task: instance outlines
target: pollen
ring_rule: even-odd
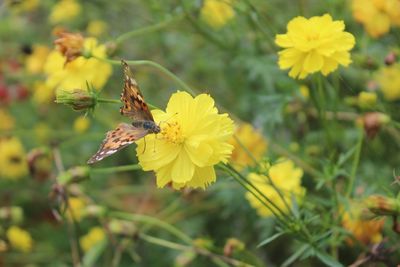
[[[183,143],[185,138],[182,132],[182,130],[180,124],[177,123],[179,122],[174,122],[170,123],[165,123],[167,124],[163,127],[162,128],[161,132],[162,138],[166,141],[170,143],[177,144],[181,144]]]

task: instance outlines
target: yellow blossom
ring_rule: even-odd
[[[41,73],[43,70],[44,63],[50,50],[47,46],[41,45],[34,45],[32,54],[27,57],[25,63],[26,69],[29,73],[36,74]]]
[[[377,73],[376,79],[380,86],[380,90],[382,91],[384,98],[390,101],[394,101],[400,99],[400,64],[397,63],[390,66],[384,67]]]
[[[290,77],[303,79],[310,74],[321,71],[325,76],[338,68],[339,65],[347,66],[352,62],[350,56],[349,50],[351,50],[355,44],[355,39],[353,35],[344,31],[345,26],[343,21],[333,21],[329,13],[322,16],[315,16],[308,19],[301,17],[297,17],[291,20],[287,26],[287,34],[277,34],[275,40],[276,44],[285,49],[279,52],[279,59],[278,64],[281,69],[291,69],[289,73]]]
[[[75,119],[73,127],[75,132],[79,133],[83,133],[86,132],[90,125],[90,121],[88,117],[86,116],[79,116],[79,117]]]
[[[171,182],[174,188],[179,189],[183,187],[204,188],[216,180],[214,165],[220,162],[227,162],[233,148],[228,142],[233,133],[233,123],[227,114],[218,114],[218,110],[214,106],[214,101],[209,95],[205,94],[198,95],[194,98],[186,92],[177,92],[172,95],[170,99],[165,112],[158,110],[153,110],[152,113],[156,122],[160,124],[161,132],[157,137],[153,134],[146,136],[146,150],[143,138],[137,142],[138,146],[136,150],[140,164],[144,170],[155,170],[157,178],[157,187],[163,187]]]
[[[27,253],[31,251],[33,246],[33,241],[31,235],[26,231],[16,226],[12,226],[7,230],[6,234],[7,238],[9,241],[11,245],[11,247],[22,252]]]
[[[357,98],[357,102],[360,107],[365,108],[369,108],[374,107],[377,101],[377,96],[375,92],[360,92]]]
[[[36,82],[33,87],[33,91],[32,100],[35,104],[39,105],[47,105],[54,102],[55,95],[54,90],[54,89],[50,87],[43,82]]]
[[[375,38],[379,37],[389,32],[391,25],[396,26],[400,26],[400,1],[396,0],[352,0],[352,10],[354,18],[359,22],[363,24],[368,34]]]
[[[92,20],[94,21],[90,21],[87,27],[86,32],[91,36],[97,37],[102,35],[102,34],[106,32],[107,28],[108,28],[107,23],[101,20]]]
[[[293,197],[295,197],[297,201],[301,200],[305,193],[305,189],[301,185],[301,179],[303,175],[303,170],[295,166],[293,161],[281,158],[279,162],[269,168],[268,174],[269,178],[265,175],[254,173],[250,173],[248,176],[249,181],[254,184],[254,186],[273,202],[279,209],[285,212],[289,212],[285,203],[286,202],[290,208]],[[273,213],[250,192],[246,192],[246,197],[253,208],[255,208],[260,216],[269,216]],[[283,201],[280,195],[271,183],[272,182],[281,193],[285,201]],[[254,191],[262,200],[263,198],[259,193]],[[278,211],[276,209],[272,208],[274,211]]]
[[[5,110],[7,109],[0,109],[0,130],[6,131],[4,130],[10,130],[14,128],[15,124],[15,119]]]
[[[235,132],[235,136],[230,139],[229,143],[233,145],[234,149],[232,153],[230,161],[238,168],[240,169],[246,166],[253,166],[256,162],[260,160],[265,153],[267,149],[268,145],[267,141],[260,132],[255,129],[248,123],[240,125]],[[240,142],[239,144],[238,139]]]
[[[49,55],[45,64],[45,72],[48,76],[45,84],[51,88],[61,89],[65,91],[79,89],[86,89],[88,84],[93,86],[94,88],[99,89],[104,86],[112,72],[112,68],[110,64],[94,58],[87,59],[82,56],[78,57],[71,62],[65,65],[66,58],[58,51],[54,50]],[[96,38],[86,38],[84,42],[84,50],[89,52],[93,55],[100,58],[106,58],[106,47],[103,45],[98,45]]]
[[[363,209],[363,204],[356,202],[351,202],[350,206],[344,213],[342,219],[342,223],[343,227],[353,235],[355,239],[367,245],[370,244],[374,244],[378,243],[382,240],[382,236],[381,232],[383,227],[384,221],[383,219],[368,219],[364,210]],[[349,244],[353,243],[351,239],[346,240]]]
[[[0,177],[13,180],[20,178],[28,174],[28,170],[27,166],[26,155],[23,147],[19,139],[14,137],[7,139],[0,139]]]
[[[85,214],[86,202],[84,199],[77,197],[71,197],[68,199],[68,203],[66,207],[66,211],[65,213],[68,220],[73,221],[81,221]]]
[[[214,28],[218,29],[222,27],[230,21],[235,16],[235,12],[232,6],[232,0],[205,0],[203,6],[201,10],[201,16],[204,21]]]
[[[79,3],[77,1],[73,0],[61,0],[56,4],[54,5],[49,17],[49,19],[50,23],[55,24],[62,22],[69,21],[73,19],[78,15],[79,15],[81,11],[81,7]]]
[[[99,243],[103,241],[106,237],[105,232],[102,227],[92,227],[88,233],[84,236],[80,238],[79,242],[81,247],[84,252],[86,252],[88,251]]]

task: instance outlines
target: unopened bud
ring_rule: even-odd
[[[137,229],[135,225],[130,221],[119,220],[113,219],[115,220],[110,221],[108,225],[109,230],[113,233],[116,234],[130,237],[134,237],[137,233]]]
[[[234,252],[243,250],[245,247],[244,243],[241,241],[235,238],[229,238],[226,242],[224,248],[224,255],[228,257],[231,257]]]
[[[387,66],[389,66],[395,63],[397,59],[397,57],[396,53],[392,51],[393,52],[388,52],[390,53],[386,56],[384,61]]]
[[[370,138],[374,138],[380,129],[382,125],[388,124],[387,123],[391,120],[389,116],[385,114],[377,112],[369,112],[371,113],[366,113],[363,117],[362,122],[365,132],[369,139]]]
[[[400,215],[400,200],[398,199],[377,195],[372,195],[366,199],[366,204],[369,210],[375,214],[378,215],[389,215],[396,216]]]
[[[95,92],[90,90],[75,89],[71,91],[59,90],[56,94],[56,103],[59,103],[67,105],[72,107],[72,109],[76,111],[87,110],[93,110],[95,107],[97,103],[97,97]]]

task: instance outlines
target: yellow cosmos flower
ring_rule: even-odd
[[[214,165],[220,162],[226,162],[234,147],[227,142],[233,133],[233,122],[228,116],[228,114],[218,114],[218,110],[214,106],[214,101],[208,94],[201,94],[194,98],[186,92],[177,92],[172,95],[170,99],[165,112],[158,110],[153,110],[153,115],[156,122],[161,124],[161,133],[157,136],[153,134],[146,136],[145,140],[139,140],[136,152],[143,170],[155,170],[157,178],[157,187],[163,187],[171,182],[174,188],[179,189],[183,187],[204,188],[208,185],[216,180]],[[145,150],[145,141],[147,145]]]
[[[6,234],[7,238],[9,241],[12,247],[17,250],[26,253],[32,251],[33,245],[33,240],[30,234],[26,231],[16,226],[12,226],[7,230]]]
[[[352,0],[352,9],[353,15],[356,20],[364,25],[365,29],[369,35],[375,38],[379,37],[389,32],[391,25],[400,26],[400,1],[396,0]]]
[[[108,27],[107,23],[101,20],[92,20],[94,21],[90,21],[88,25],[86,30],[89,35],[97,37],[103,35],[101,34],[105,33]]]
[[[106,238],[105,231],[100,227],[92,227],[88,233],[84,236],[80,238],[79,242],[82,249],[85,252],[89,251],[92,247],[96,246],[97,244],[101,242]]]
[[[268,172],[271,180],[267,176],[255,173],[250,173],[247,178],[252,183],[280,209],[285,212],[289,212],[285,203],[286,202],[290,207],[294,195],[297,201],[301,200],[305,193],[305,189],[301,185],[301,179],[303,175],[303,170],[296,167],[293,161],[281,158],[278,163],[270,167]],[[246,192],[246,197],[252,207],[255,208],[260,216],[269,216],[273,213],[266,207],[250,192]],[[283,201],[279,193],[271,184],[271,181],[279,189],[284,198],[285,202]],[[258,195],[260,193],[254,192]]]
[[[50,23],[55,24],[62,22],[70,21],[78,15],[79,15],[81,11],[81,7],[79,3],[77,1],[73,0],[62,0],[55,4],[50,14],[49,19]]]
[[[394,101],[400,99],[400,64],[393,64],[393,65],[382,68],[377,74],[376,78],[380,86],[380,90],[382,91],[384,98],[390,101]]]
[[[268,145],[267,141],[260,132],[255,129],[249,124],[242,124],[237,128],[235,132],[235,136],[230,139],[229,143],[233,145],[234,147],[230,160],[239,170],[246,166],[253,166],[255,163],[255,161],[259,161],[265,153],[267,149]],[[239,144],[238,139],[240,142]]]
[[[75,132],[79,133],[83,133],[86,132],[90,125],[90,119],[86,116],[79,116],[79,117],[75,119],[73,126]]]
[[[84,217],[86,208],[86,202],[84,199],[77,197],[70,197],[68,200],[68,205],[65,214],[68,220],[73,221],[77,221],[79,222]]]
[[[44,63],[50,50],[47,46],[41,45],[35,45],[34,47],[33,45],[33,50],[32,54],[27,57],[25,63],[26,69],[28,73],[37,74],[42,72],[43,70]]]
[[[203,6],[201,10],[201,16],[204,21],[214,28],[218,29],[222,27],[229,22],[233,18],[235,14],[234,10],[232,6],[232,0],[205,0]]]
[[[382,240],[382,236],[381,232],[383,227],[384,221],[383,219],[367,219],[363,210],[363,203],[352,202],[348,210],[345,211],[342,218],[342,223],[343,227],[347,230],[353,235],[355,239],[367,245],[370,244],[374,244],[378,243]],[[349,239],[346,241],[350,244],[353,244],[353,240]]]
[[[49,55],[46,61],[44,69],[47,75],[46,85],[52,88],[61,89],[65,91],[77,89],[87,89],[87,83],[97,89],[99,89],[104,86],[112,72],[112,68],[110,64],[94,58],[90,58],[88,59],[81,56],[66,64],[65,65],[66,59],[59,51],[54,50]],[[106,58],[106,47],[103,45],[98,45],[96,38],[86,38],[84,42],[84,50],[89,52],[93,55],[100,58]]]
[[[15,125],[15,119],[4,109],[0,109],[0,130],[2,130],[4,131],[13,129]]]
[[[28,170],[25,151],[20,140],[13,136],[12,138],[0,140],[0,177],[7,179],[15,180],[20,178],[28,174]]]
[[[281,69],[291,69],[289,73],[290,77],[303,79],[310,74],[321,71],[324,76],[337,69],[338,65],[348,66],[351,62],[349,50],[353,48],[355,44],[355,39],[353,35],[344,31],[345,26],[343,21],[333,21],[329,13],[322,16],[316,16],[309,19],[302,17],[297,17],[291,20],[287,26],[287,33],[276,35],[275,43],[285,49],[279,52],[279,59],[278,64]]]
[[[41,105],[47,105],[54,102],[55,96],[54,89],[50,87],[43,82],[38,82],[34,84],[33,89],[32,101],[36,104],[40,106]]]

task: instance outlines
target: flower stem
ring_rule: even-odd
[[[351,196],[355,182],[357,169],[359,164],[362,147],[363,140],[364,134],[362,130],[359,130],[359,138],[358,140],[354,158],[352,166],[350,178],[349,183],[347,188],[346,197],[351,197]]]
[[[92,173],[99,174],[105,174],[118,172],[122,172],[134,170],[140,170],[142,167],[138,164],[131,164],[133,165],[118,166],[114,167],[100,168],[91,168],[90,171]]]
[[[138,66],[146,65],[149,66],[153,67],[161,72],[177,83],[180,87],[193,95],[196,95],[194,91],[184,82],[173,73],[166,68],[159,64],[155,62],[148,60],[127,60],[126,62],[131,65]],[[118,60],[114,60],[103,58],[97,57],[93,55],[92,56],[92,57],[115,65],[119,65],[122,63]]]
[[[121,219],[140,222],[148,224],[157,226],[165,230],[174,235],[186,243],[190,245],[192,244],[192,240],[190,237],[180,230],[172,225],[165,222],[159,219],[153,217],[140,214],[133,214],[122,212],[114,211],[116,212],[110,212],[108,215],[111,217],[119,218]]]
[[[97,102],[100,103],[110,103],[121,104],[121,101],[119,100],[113,99],[97,98]]]
[[[178,21],[184,18],[186,16],[182,14],[182,15],[175,17],[170,18],[166,20],[153,25],[152,25],[131,31],[122,34],[116,38],[115,43],[116,45],[120,45],[123,42],[130,38],[136,37],[141,35],[150,33],[155,32],[167,27],[168,26],[174,22]]]

